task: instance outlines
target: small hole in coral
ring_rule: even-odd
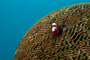
[[[60,56],[58,56],[58,59],[60,59]]]

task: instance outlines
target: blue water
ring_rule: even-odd
[[[13,57],[17,47],[19,43],[23,36],[31,26],[41,18],[43,17],[47,14],[63,7],[64,7],[74,4],[82,3],[86,2],[90,2],[90,0],[0,0],[0,60],[13,60]]]

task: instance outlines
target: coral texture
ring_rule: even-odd
[[[14,60],[90,60],[90,3],[82,3],[80,4],[74,5],[62,8],[51,13],[42,18],[31,27],[23,37],[18,46],[14,56],[13,59]],[[60,27],[60,25],[65,24],[66,30],[67,28],[66,32],[60,33],[59,36],[55,37],[54,37],[51,35],[52,23],[57,23]]]

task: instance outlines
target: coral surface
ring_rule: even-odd
[[[13,59],[14,60],[90,60],[90,3],[82,3],[80,4],[74,5],[62,8],[51,13],[42,18],[31,27],[23,37],[18,46],[14,56]],[[51,35],[52,23],[57,23],[59,26],[65,24],[65,26],[67,30],[65,32],[61,33],[56,37],[54,37]]]

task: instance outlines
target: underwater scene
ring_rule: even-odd
[[[0,60],[90,60],[90,0],[0,0],[0,48]]]

